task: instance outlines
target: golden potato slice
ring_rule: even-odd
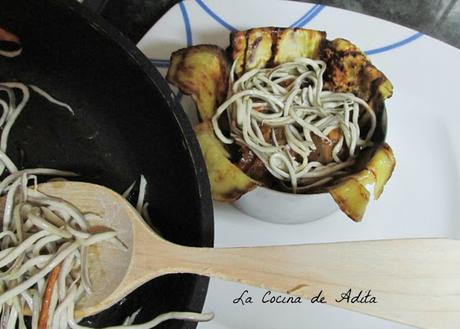
[[[326,37],[326,32],[306,29],[294,29],[288,28],[286,29],[281,29],[278,35],[275,48],[275,52],[273,55],[273,63],[275,66],[283,63],[289,62],[301,57],[306,57],[314,59],[318,59],[319,57],[321,47]]]
[[[212,196],[215,201],[230,202],[237,200],[240,196],[256,187],[257,183],[244,173],[236,166],[230,162],[228,153],[223,147],[219,140],[215,137],[213,129],[209,122],[203,122],[195,127],[195,132],[199,142],[206,164],[211,187]]]
[[[392,150],[389,145],[385,143],[386,144],[381,145],[376,152],[367,165],[367,169],[373,173],[375,177],[376,181],[374,187],[374,197],[376,201],[383,192],[384,186],[391,176],[396,165],[396,161]]]
[[[184,93],[192,96],[197,106],[198,111],[202,120],[211,120],[217,107],[225,100],[227,94],[229,71],[229,66],[228,61],[224,52],[220,47],[211,45],[200,45],[178,50],[171,55],[170,66],[166,78],[170,83],[178,87]]]
[[[329,192],[342,211],[355,222],[361,221],[366,209],[369,199],[370,193],[364,186],[361,182],[354,178],[348,178],[348,179],[337,185],[330,188]]]

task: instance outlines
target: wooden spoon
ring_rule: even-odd
[[[109,307],[144,283],[156,277],[170,273],[192,273],[225,279],[310,299],[321,291],[328,304],[355,311],[423,328],[458,328],[460,321],[460,241],[445,239],[408,239],[258,247],[238,248],[198,248],[176,245],[161,238],[149,228],[131,205],[118,194],[102,186],[77,182],[55,182],[43,184],[39,188],[42,192],[69,201],[83,211],[97,213],[103,217],[103,224],[111,227],[119,232],[118,236],[128,247],[128,251],[122,251],[107,243],[98,244],[90,254],[90,272],[94,293],[85,297],[77,306],[77,316],[85,316],[97,313]],[[363,290],[362,298],[369,289],[378,303],[352,303],[345,300],[335,302],[351,288],[351,298]]]

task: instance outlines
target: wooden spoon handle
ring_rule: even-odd
[[[219,249],[178,247],[171,257],[172,262],[169,272],[189,272],[238,282],[310,299],[321,292],[324,299],[328,304],[424,328],[458,328],[460,321],[460,241],[444,239],[409,239],[301,245]],[[361,291],[360,298],[351,299]],[[351,291],[347,299],[347,292]]]

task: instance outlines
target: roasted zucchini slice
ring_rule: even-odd
[[[220,141],[216,138],[211,124],[205,121],[195,127],[195,132],[199,142],[206,164],[211,187],[212,196],[215,201],[230,202],[237,200],[243,194],[251,190],[257,186],[256,182],[244,173],[236,166],[230,162],[228,153],[222,145]]]
[[[202,120],[211,120],[218,105],[222,103],[225,99],[227,94],[229,71],[229,64],[224,51],[220,47],[212,45],[200,45],[178,50],[171,55],[170,66],[166,78],[169,82],[177,87],[184,93],[192,96],[197,106],[198,111]]]

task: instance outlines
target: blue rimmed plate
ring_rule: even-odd
[[[394,96],[386,103],[389,120],[387,140],[393,148],[397,161],[397,167],[380,200],[369,205],[363,222],[358,224],[351,221],[342,213],[337,212],[320,221],[294,226],[277,225],[258,221],[241,213],[230,205],[215,203],[215,247],[264,245],[412,237],[458,237],[460,232],[459,211],[459,174],[460,148],[455,144],[460,138],[460,98],[456,97],[458,90],[458,74],[460,70],[460,50],[413,30],[372,17],[330,7],[296,2],[269,0],[198,0],[180,2],[157,22],[137,45],[164,74],[168,66],[170,53],[179,48],[202,43],[214,44],[227,47],[230,31],[259,26],[282,26],[303,27],[327,31],[328,39],[341,37],[351,40],[368,54],[375,65],[387,75],[394,85]],[[214,321],[198,325],[203,329],[243,328],[286,329],[311,328],[400,329],[409,327],[363,315],[305,301],[300,304],[277,304],[263,303],[262,299],[266,291],[220,280],[211,280],[205,307],[217,313]],[[253,304],[232,303],[247,289],[253,300]],[[194,105],[190,98],[179,95],[185,110],[190,114],[194,114]],[[378,292],[373,291],[374,295],[378,298]]]

